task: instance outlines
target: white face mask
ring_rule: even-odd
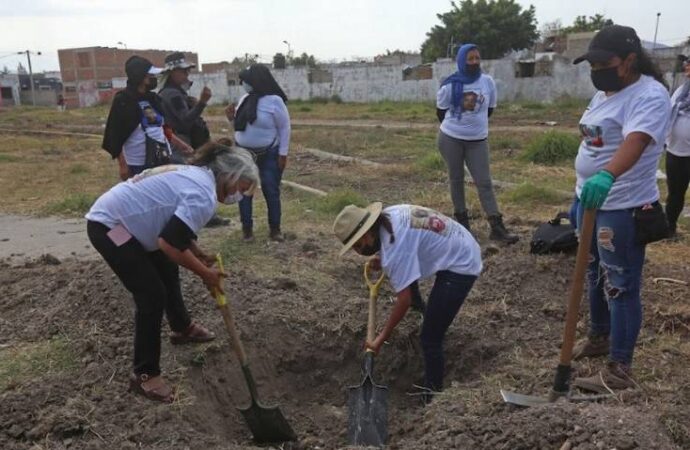
[[[253,91],[253,87],[248,83],[244,81],[243,82],[242,84],[244,89],[247,93],[251,93]]]
[[[181,85],[181,88],[185,91],[189,91],[193,83],[192,81],[187,81]]]
[[[222,202],[224,204],[229,205],[234,204],[242,200],[244,196],[241,192],[238,191],[233,194],[228,194]]]

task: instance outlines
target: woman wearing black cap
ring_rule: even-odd
[[[191,147],[175,136],[165,122],[160,98],[153,91],[157,86],[157,75],[161,73],[162,69],[155,67],[146,59],[136,55],[129,58],[124,65],[127,76],[127,88],[115,94],[107,121],[102,146],[114,159],[118,159],[120,177],[123,181],[148,168],[168,162],[171,142],[188,153],[192,152]]]
[[[671,110],[669,96],[660,72],[643,50],[635,30],[629,27],[614,25],[602,29],[592,40],[587,53],[575,60],[575,64],[586,60],[590,63],[592,81],[597,90],[579,123],[582,139],[575,165],[577,175],[576,204],[578,227],[582,227],[583,210],[597,210],[588,275],[588,289],[590,308],[590,326],[588,338],[578,344],[574,355],[576,359],[588,356],[608,355],[609,361],[603,370],[589,378],[577,378],[573,384],[584,389],[605,393],[612,389],[633,388],[635,384],[630,375],[634,349],[641,326],[642,310],[640,291],[646,244],[658,239],[666,232],[663,211],[658,201],[660,196],[656,181],[656,173],[663,146]]]
[[[247,94],[240,98],[236,113],[232,104],[226,111],[227,118],[234,124],[236,144],[251,151],[255,155],[260,174],[262,191],[267,204],[270,238],[275,241],[282,241],[280,187],[282,175],[286,165],[291,131],[289,114],[286,105],[287,97],[265,65],[254,64],[239,73],[240,80]],[[253,241],[252,197],[245,197],[239,204],[244,240]]]

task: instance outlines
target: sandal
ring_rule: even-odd
[[[151,400],[158,401],[165,403],[172,403],[174,399],[174,390],[165,381],[160,375],[152,377],[146,374],[130,374],[130,380],[129,391],[143,396]]]
[[[215,339],[215,334],[202,326],[194,322],[192,322],[184,332],[172,332],[170,336],[170,341],[173,345],[177,345],[189,343],[202,343],[211,341]]]

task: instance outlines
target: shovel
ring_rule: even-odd
[[[298,440],[296,435],[278,407],[265,407],[259,401],[256,384],[249,367],[247,356],[237,331],[233,315],[223,293],[216,292],[216,301],[224,320],[225,326],[228,332],[231,346],[238,358],[246,381],[251,398],[251,405],[246,408],[238,408],[241,412],[250,429],[254,439],[258,443],[272,443]],[[221,256],[217,254],[216,259],[219,270],[224,272]]]
[[[563,397],[573,402],[598,400],[610,397],[610,395],[578,396],[570,396],[571,362],[579,310],[584,288],[584,280],[588,263],[593,233],[596,209],[589,209],[584,211],[583,223],[577,251],[575,267],[568,303],[559,364],[556,370],[552,391],[548,398],[521,394],[502,390],[500,392],[505,402],[522,406],[535,406],[555,402],[558,398]]]
[[[349,388],[348,407],[349,412],[347,436],[349,445],[360,446],[370,446],[383,447],[388,439],[387,418],[387,407],[388,391],[387,387],[376,384],[373,379],[374,352],[367,348],[362,367],[363,380],[360,384]],[[367,336],[367,340],[372,342],[375,338],[376,316],[376,300],[378,296],[378,291],[384,277],[383,273],[373,284],[369,276],[369,262],[366,262],[364,270],[364,277],[370,293],[369,298]]]

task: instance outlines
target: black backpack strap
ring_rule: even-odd
[[[566,212],[560,211],[562,212],[558,212],[554,219],[553,219],[548,222],[552,225],[560,225],[562,220],[565,219],[569,221],[567,222],[571,222],[570,219],[570,214]]]

